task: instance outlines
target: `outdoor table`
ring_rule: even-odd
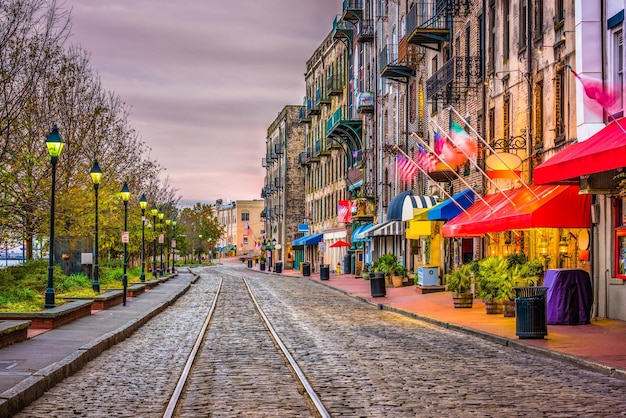
[[[544,278],[544,286],[548,287],[547,294],[547,323],[550,325],[581,325],[590,323],[591,308],[593,301],[593,291],[590,277],[588,272],[578,269],[550,269],[546,271]]]

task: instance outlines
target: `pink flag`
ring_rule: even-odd
[[[337,221],[345,223],[351,222],[352,214],[352,206],[351,201],[347,200],[338,200],[338,210]]]
[[[445,139],[439,134],[435,130],[434,135],[434,151],[437,155],[441,155],[445,142]]]
[[[404,182],[407,183],[411,181],[415,175],[417,168],[414,162],[408,159],[401,154],[397,154],[396,158],[397,160],[397,170],[399,178]]]
[[[575,77],[580,81],[587,96],[591,99],[599,103],[605,110],[611,108],[615,103],[618,97],[619,91],[615,91],[605,90],[601,81],[582,76],[575,72],[569,64],[567,66]]]

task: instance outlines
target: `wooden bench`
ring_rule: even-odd
[[[31,327],[37,329],[51,329],[59,327],[82,317],[91,315],[91,308],[94,300],[73,300],[63,304],[37,312],[0,312],[0,320],[28,320],[32,321]]]
[[[0,320],[0,348],[2,348],[15,343],[23,341],[27,339],[27,332],[33,321],[27,320]]]

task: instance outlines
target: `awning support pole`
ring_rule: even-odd
[[[529,187],[527,183],[523,181],[519,175],[506,164],[506,163],[492,147],[482,137],[472,126],[465,121],[465,118],[460,115],[452,105],[447,108],[460,118],[465,125],[469,127],[476,136],[500,161],[516,178],[537,200],[541,200],[539,196]]]

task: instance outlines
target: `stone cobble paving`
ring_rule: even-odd
[[[550,359],[525,353],[459,332],[442,328],[376,308],[309,280],[274,276],[251,280],[251,284],[266,314],[333,416],[389,417],[394,416],[445,417],[474,416],[514,416],[601,417],[626,415],[626,382],[601,375]]]
[[[215,354],[200,361],[183,416],[306,416],[306,412],[292,403],[293,380],[278,385],[273,379],[283,375],[284,363],[270,355],[261,328],[242,319],[254,316],[236,287],[241,277],[246,277],[265,312],[332,416],[337,417],[496,417],[504,416],[553,417],[593,417],[624,416],[626,409],[626,382],[577,368],[568,364],[506,347],[463,333],[438,327],[372,306],[306,279],[271,275],[249,271],[239,264],[205,269],[199,282],[171,308],[148,323],[128,339],[109,350],[78,373],[62,382],[21,413],[22,417],[111,416],[160,416],[216,292],[219,276],[225,277],[224,300],[215,315],[224,316],[214,321],[218,331],[205,340],[207,352]],[[279,406],[271,402],[258,403],[258,395],[279,400],[285,394],[289,401]],[[249,394],[225,395],[230,388],[248,385]],[[263,365],[254,361],[254,356],[262,352]]]
[[[208,313],[219,284],[219,279],[202,275],[201,279],[174,304],[143,326],[130,337],[116,345],[88,364],[80,371],[58,384],[16,416],[23,417],[157,417],[162,415],[202,325],[202,321]]]
[[[205,416],[209,413],[214,416],[267,417],[310,417],[311,413],[304,398],[299,391],[299,387],[261,320],[248,293],[242,277],[235,277],[222,273],[224,277],[221,292],[206,340],[196,363],[178,416],[187,417]]]

